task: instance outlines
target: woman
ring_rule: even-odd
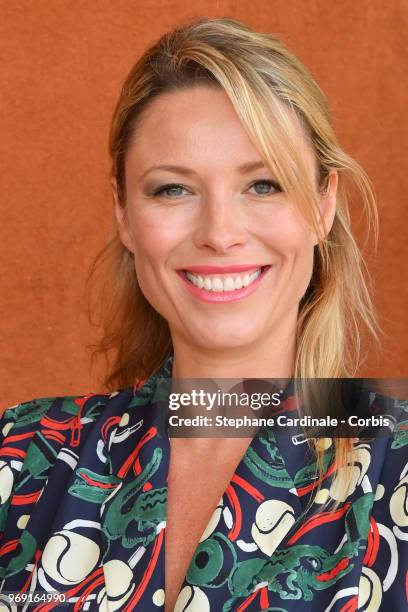
[[[359,190],[369,224],[376,228],[375,204],[365,173],[340,147],[331,128],[325,98],[307,70],[275,37],[255,32],[233,19],[203,19],[167,34],[138,61],[126,79],[113,117],[110,140],[116,231],[99,260],[113,259],[100,352],[115,351],[116,360],[106,382],[112,394],[37,399],[9,409],[3,417],[0,474],[2,547],[0,551],[3,600],[9,600],[8,591],[39,594],[34,610],[51,610],[62,604],[52,597],[59,592],[74,610],[335,610],[405,608],[407,457],[403,434],[365,441],[323,438],[296,445],[293,438],[264,429],[252,437],[168,437],[168,380],[196,378],[326,378],[354,376],[359,363],[359,330],[362,322],[376,338],[377,328],[364,274],[363,260],[350,229],[346,184],[348,180]],[[280,408],[293,411],[296,383],[283,389]],[[367,393],[368,408],[385,406],[388,398]],[[390,408],[402,414],[404,405],[395,401]]]

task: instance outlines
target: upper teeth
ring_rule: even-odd
[[[246,273],[242,276],[237,275],[233,277],[228,277],[224,278],[199,275],[194,274],[190,272],[186,272],[186,275],[190,282],[201,289],[202,288],[208,291],[220,292],[225,291],[230,291],[246,287],[256,280],[261,272],[261,267],[255,271],[250,273]]]

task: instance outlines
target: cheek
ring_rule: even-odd
[[[165,215],[155,214],[141,210],[133,213],[130,218],[131,223],[134,249],[134,263],[138,284],[145,298],[156,311],[166,318],[168,306],[165,293],[162,289],[164,265],[173,249],[175,249],[178,241],[177,233],[170,223],[166,222]]]
[[[262,239],[272,253],[271,258],[277,266],[279,290],[278,291],[283,303],[286,301],[291,303],[300,301],[307,289],[313,272],[314,251],[313,246],[313,235],[305,223],[295,214],[283,208],[273,219],[265,223],[262,230]]]
[[[132,224],[135,247],[135,261],[143,265],[148,261],[154,267],[155,262],[163,261],[182,238],[182,227],[173,222],[168,222],[165,214],[160,214],[160,211],[150,212],[142,211],[132,214]]]
[[[259,226],[259,231],[262,235],[263,242],[267,244],[284,258],[295,258],[311,250],[313,245],[312,235],[310,230],[296,212],[290,207],[283,207],[273,212],[276,213],[268,219],[263,219]]]

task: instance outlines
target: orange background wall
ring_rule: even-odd
[[[338,135],[345,149],[357,158],[372,178],[379,200],[381,235],[377,259],[368,259],[374,279],[375,297],[385,335],[384,351],[380,356],[371,352],[361,375],[397,377],[407,376],[407,260],[408,226],[406,215],[406,194],[408,190],[406,101],[407,97],[406,58],[407,5],[405,0],[336,0],[248,0],[240,1],[122,0],[1,0],[0,39],[2,96],[0,117],[1,209],[1,298],[0,337],[1,353],[0,408],[41,396],[101,391],[102,364],[91,372],[88,345],[96,336],[87,321],[84,294],[85,279],[92,259],[105,242],[111,223],[111,200],[108,178],[107,138],[109,122],[121,83],[140,53],[162,33],[184,19],[194,16],[230,16],[246,21],[251,27],[279,35],[312,71],[329,98]]]

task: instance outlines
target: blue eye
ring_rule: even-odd
[[[271,195],[278,192],[282,192],[280,185],[275,181],[268,179],[261,179],[253,182],[250,188],[255,190],[256,195],[263,196]],[[172,183],[170,184],[166,184],[161,186],[154,191],[152,195],[155,197],[163,196],[169,199],[176,199],[182,197],[187,190],[183,185]]]
[[[177,198],[183,195],[182,191],[186,191],[184,186],[177,184],[167,184],[158,188],[153,194],[155,196],[163,195],[169,198]]]
[[[254,188],[257,195],[264,196],[274,194],[272,193],[282,192],[282,189],[279,184],[275,181],[267,179],[263,179],[254,182],[251,186],[251,188]]]

